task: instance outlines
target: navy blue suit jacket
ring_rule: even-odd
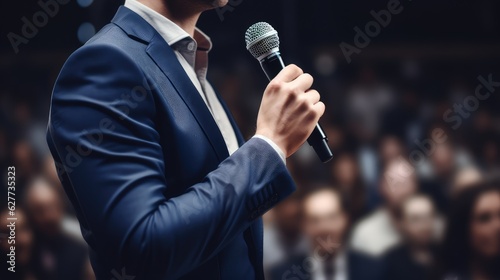
[[[197,90],[188,77],[171,48],[153,28],[139,16],[125,7],[120,7],[114,19],[88,42],[69,57],[58,78],[53,92],[47,138],[62,184],[76,211],[84,237],[91,248],[91,261],[98,279],[171,279],[262,279],[262,224],[260,216],[292,192],[296,188],[277,152],[264,140],[253,138],[245,143],[224,103],[241,147],[230,157],[217,125]]]

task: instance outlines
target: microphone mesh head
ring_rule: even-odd
[[[258,22],[249,27],[246,32],[245,35],[246,46],[249,51],[255,58],[260,60],[262,56],[273,51],[279,51],[279,38],[276,30],[269,24],[265,22]]]

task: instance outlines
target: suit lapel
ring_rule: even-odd
[[[181,65],[172,49],[163,39],[158,33],[153,38],[146,50],[148,54],[167,77],[173,85],[196,119],[218,155],[219,161],[223,160],[229,156],[227,148],[222,135],[216,123],[197,89],[193,84]]]
[[[122,5],[119,9],[115,17],[112,21],[121,28],[130,36],[143,41],[148,44],[146,52],[165,75],[172,84],[193,115],[211,144],[217,155],[220,162],[229,156],[223,137],[217,125],[200,94],[185,72],[172,49],[152,26],[138,15]]]

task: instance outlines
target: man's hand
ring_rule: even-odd
[[[260,107],[257,120],[257,129],[256,134],[262,135],[270,139],[279,146],[286,155],[288,157],[297,151],[300,146],[304,143],[312,132],[316,124],[325,111],[325,105],[321,102],[319,93],[315,90],[311,90],[313,79],[311,75],[303,73],[302,69],[294,65],[287,65],[269,84],[264,93]]]

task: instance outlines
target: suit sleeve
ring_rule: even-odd
[[[295,186],[279,155],[262,139],[252,138],[222,163],[201,182],[190,187],[181,195],[167,199],[164,194],[169,185],[165,178],[164,169],[167,158],[163,158],[159,135],[155,127],[156,112],[152,92],[148,90],[146,77],[133,60],[125,53],[113,45],[85,45],[68,59],[59,76],[54,89],[47,137],[54,157],[60,166],[60,177],[69,181],[62,184],[69,185],[85,222],[92,232],[98,254],[117,259],[130,271],[147,271],[157,279],[168,277],[176,278],[195,268],[218,253],[226,244],[248,227],[252,222],[293,191]]]

